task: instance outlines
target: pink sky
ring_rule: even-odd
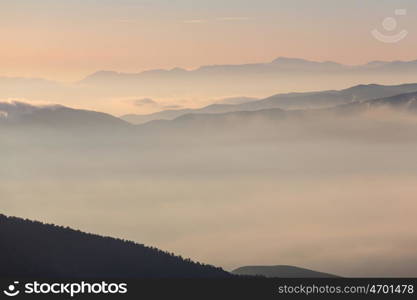
[[[126,72],[138,72],[146,69],[179,67],[190,68],[211,64],[235,64],[270,61],[279,56],[299,57],[314,60],[331,60],[348,64],[359,64],[374,60],[417,60],[416,19],[413,15],[417,6],[416,1],[366,1],[321,1],[289,0],[272,1],[268,0],[254,1],[231,1],[226,4],[217,0],[211,2],[180,0],[173,4],[163,0],[149,1],[134,0],[112,1],[87,1],[15,0],[0,3],[0,54],[1,76],[43,77],[58,80],[71,81],[80,79],[97,70],[114,70]],[[407,8],[407,16],[396,17],[398,24],[392,35],[403,29],[409,30],[409,36],[398,44],[386,44],[376,41],[369,32],[376,28],[384,32],[382,25],[384,18],[393,16],[396,8]]]

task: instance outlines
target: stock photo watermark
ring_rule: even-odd
[[[6,289],[2,292],[7,296],[12,297],[16,296],[21,292],[18,289],[19,282],[18,281],[14,281],[13,284],[8,285],[7,289]]]
[[[407,9],[396,9],[394,12],[395,17],[386,17],[382,22],[382,26],[385,32],[386,33],[382,33],[379,29],[374,29],[370,32],[374,37],[376,39],[381,42],[386,43],[391,43],[389,44],[397,43],[403,40],[408,36],[409,32],[404,29],[398,31],[398,18],[407,15]]]
[[[104,281],[97,283],[82,282],[64,283],[60,283],[56,282],[52,283],[44,283],[36,281],[19,284],[19,281],[14,281],[13,284],[8,285],[6,289],[3,290],[3,294],[9,297],[14,297],[20,294],[31,295],[44,295],[51,294],[68,296],[72,298],[80,294],[115,294],[122,295],[128,293],[127,283],[108,283]]]

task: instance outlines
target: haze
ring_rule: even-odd
[[[417,145],[413,140],[417,127],[416,116],[388,110],[378,110],[362,115],[342,116],[337,119],[326,114],[311,117],[282,120],[259,117],[246,122],[239,118],[231,118],[228,122],[202,123],[184,120],[185,128],[176,121],[168,129],[145,127],[138,131],[118,134],[112,130],[101,133],[85,128],[81,131],[32,127],[13,130],[2,129],[1,157],[7,157],[0,174],[1,210],[6,213],[75,227],[83,230],[130,239],[178,253],[197,260],[222,266],[229,270],[244,265],[259,265],[292,264],[347,276],[416,276],[416,221],[415,217],[416,173],[415,156]]]
[[[382,1],[245,0],[153,0],[9,0],[0,3],[0,158],[0,213],[44,221],[105,235],[129,239],[231,270],[246,265],[293,265],[344,276],[417,277],[417,222],[415,217],[417,188],[416,142],[417,126],[417,24],[415,0]],[[407,16],[397,16],[398,26],[394,32],[406,29],[409,36],[395,44],[382,43],[371,36],[371,29],[382,27],[382,21],[399,8],[407,10]]]

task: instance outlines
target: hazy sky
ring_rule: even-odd
[[[5,0],[0,0],[0,7],[0,75],[44,77],[59,80],[77,80],[97,70],[108,69],[127,72],[135,72],[147,69],[180,67],[193,68],[208,64],[231,64],[268,61],[280,56],[300,57],[315,60],[332,60],[349,64],[358,64],[373,60],[412,60],[417,58],[416,17],[417,0],[353,0],[345,1],[323,0],[204,0]],[[393,33],[405,29],[409,31],[408,38],[397,44],[386,44],[378,42],[370,34],[371,29],[378,28],[383,32],[382,23],[385,17],[393,16],[396,8],[407,8],[407,16],[397,16],[398,28]]]

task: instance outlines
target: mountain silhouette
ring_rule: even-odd
[[[215,267],[195,262],[155,248],[149,247],[129,241],[85,233],[65,227],[50,225],[14,217],[8,217],[0,214],[0,276],[8,277],[83,278],[222,278],[232,277],[229,273]]]
[[[120,81],[132,81],[144,79],[168,79],[172,77],[193,77],[206,75],[210,75],[223,76],[221,75],[252,74],[279,73],[284,71],[299,72],[319,72],[344,72],[348,73],[361,72],[381,72],[394,71],[398,72],[409,71],[417,71],[417,60],[407,61],[386,61],[370,62],[363,65],[350,66],[328,61],[320,62],[297,58],[279,57],[270,62],[260,63],[213,65],[202,66],[192,70],[187,70],[180,68],[174,68],[169,70],[159,69],[145,71],[137,73],[125,73],[106,70],[98,71],[88,76],[79,82],[82,84],[94,84],[116,80]]]
[[[30,104],[14,101],[16,102],[0,102],[0,123],[9,125],[22,126],[56,128],[76,129],[89,128],[103,129],[107,128],[116,129],[126,128],[130,125],[129,123],[111,115],[99,112],[93,111],[69,108],[61,105],[35,106]]]
[[[115,100],[133,99],[132,97],[156,99],[172,99],[173,103],[166,103],[168,107],[178,105],[178,100],[195,101],[210,99],[218,99],[243,95],[250,97],[260,98],[277,93],[284,93],[297,90],[301,92],[323,90],[340,90],[347,86],[362,84],[378,83],[386,85],[413,82],[417,75],[417,60],[407,61],[376,61],[361,65],[354,66],[326,61],[321,62],[295,58],[280,57],[268,62],[250,63],[234,65],[230,64],[202,66],[194,69],[188,70],[180,68],[151,70],[134,73],[126,73],[114,71],[98,71],[74,82],[61,82],[43,79],[18,77],[14,78],[0,77],[0,99],[25,99],[46,101],[50,103],[60,103],[70,106],[74,103],[95,103],[101,110],[108,109],[108,99]]]
[[[367,110],[373,110],[379,108],[386,108],[393,109],[399,111],[404,111],[412,113],[417,113],[417,92],[412,92],[393,96],[374,99],[366,101],[337,106],[330,110],[342,113],[356,113]]]
[[[417,91],[417,84],[408,84],[389,86],[372,84],[368,85],[359,85],[346,89],[338,91],[325,91],[301,93],[278,94],[261,100],[256,100],[238,104],[214,104],[198,109],[167,110],[147,115],[127,115],[120,117],[123,119],[134,124],[140,124],[155,120],[171,120],[190,113],[199,114],[213,114],[234,112],[241,111],[249,111],[264,110],[274,108],[287,109],[299,109],[322,108],[330,107],[348,103],[357,102],[384,97],[390,97],[395,95]]]
[[[247,103],[259,100],[258,99],[249,97],[234,97],[232,98],[227,98],[219,101],[213,104],[197,109],[192,109],[188,108],[182,109],[173,109],[165,110],[158,112],[150,114],[129,114],[121,116],[122,119],[133,124],[142,124],[150,121],[157,120],[172,120],[176,118],[185,114],[192,113],[221,113],[233,111],[236,105]]]
[[[106,130],[131,132],[153,132],[153,130],[180,129],[185,131],[199,127],[204,128],[234,127],[238,128],[242,125],[259,120],[270,120],[274,121],[286,119],[295,120],[300,117],[328,116],[335,113],[340,114],[354,114],[366,110],[384,107],[411,112],[417,111],[417,92],[395,94],[399,92],[408,91],[417,89],[417,83],[396,86],[362,85],[339,91],[326,91],[314,93],[305,93],[281,94],[262,100],[247,102],[238,105],[228,104],[213,104],[200,109],[171,110],[145,116],[141,116],[141,120],[146,122],[133,126],[138,121],[134,115],[123,119],[99,112],[84,110],[74,109],[59,105],[49,106],[35,106],[20,102],[0,102],[0,124],[12,127],[26,126],[32,128],[62,129],[71,130],[75,129],[80,130],[105,133]],[[287,101],[293,101],[303,107],[302,103],[309,106],[299,109],[282,109],[276,107],[285,106]],[[329,105],[322,107],[325,102]]]
[[[231,65],[212,65],[202,66],[193,70],[187,70],[180,68],[174,68],[169,70],[159,69],[149,70],[137,73],[126,73],[107,70],[101,70],[89,75],[78,83],[83,84],[98,84],[104,82],[113,82],[117,81],[121,82],[155,79],[169,79],[175,77],[177,78],[182,77],[182,78],[208,75],[215,75],[217,76],[239,74],[251,74],[259,72],[273,72],[286,70],[290,69],[295,70],[300,70],[304,71],[308,69],[312,70],[325,69],[330,67],[332,69],[336,68],[341,69],[345,68],[346,66],[336,63],[322,62],[315,62],[302,59],[280,57],[268,63],[254,63]]]
[[[156,120],[143,124],[137,125],[139,132],[143,133],[160,134],[164,132],[187,134],[197,131],[202,132],[224,133],[229,132],[250,132],[251,124],[254,125],[253,130],[258,130],[257,125],[264,124],[268,129],[276,128],[273,123],[285,120],[292,124],[297,124],[300,126],[306,125],[305,121],[314,122],[327,120],[335,124],[340,117],[354,117],[366,111],[370,111],[382,108],[386,108],[395,111],[413,113],[417,112],[417,92],[416,92],[362,101],[355,101],[324,108],[312,109],[285,110],[277,108],[273,108],[249,111],[235,111],[223,113],[190,113],[180,116],[173,120]]]
[[[269,278],[335,278],[339,276],[326,273],[319,272],[307,269],[292,266],[280,265],[277,266],[249,266],[241,267],[232,271],[232,274],[238,275],[257,276],[263,276]]]
[[[271,108],[294,109],[322,108],[334,106],[353,102],[357,102],[374,99],[382,97],[390,97],[395,95],[417,91],[417,84],[406,84],[390,86],[372,84],[367,85],[359,85],[346,89],[338,91],[324,91],[308,93],[300,93],[280,94],[272,96],[260,101],[256,102],[247,103],[239,105],[239,109],[246,109],[250,110],[260,108],[264,109]]]

